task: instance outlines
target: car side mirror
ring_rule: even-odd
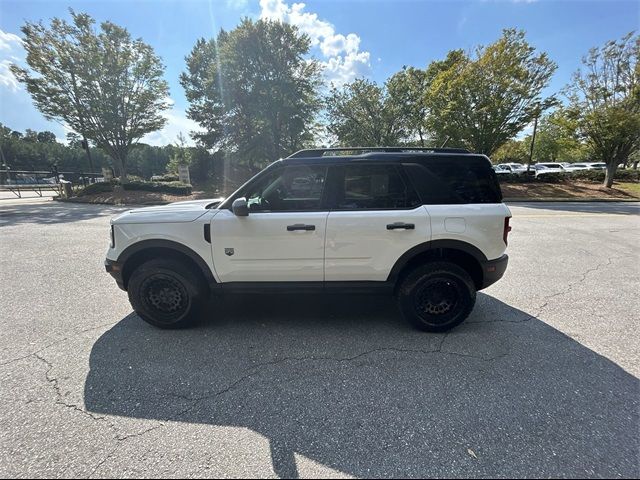
[[[232,210],[235,215],[239,217],[249,216],[249,210],[246,198],[242,197],[234,200],[232,204]]]

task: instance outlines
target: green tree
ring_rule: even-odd
[[[439,61],[434,65],[435,75],[425,96],[429,113],[428,125],[437,137],[450,139],[477,152],[491,155],[508,140],[514,137],[542,111],[555,103],[554,97],[542,99],[542,91],[548,84],[556,66],[545,53],[539,53],[526,41],[524,32],[508,28],[498,41],[486,47],[478,47],[473,58],[459,51],[452,51],[444,63]]]
[[[397,120],[402,121],[409,143],[416,142],[420,147],[425,147],[425,142],[428,128],[426,123],[428,111],[424,96],[429,84],[428,80],[427,72],[413,67],[404,67],[401,71],[390,77],[386,84],[390,101],[396,104],[401,117]]]
[[[507,141],[499,147],[491,157],[492,163],[509,163],[513,162],[522,163],[527,163],[529,159],[529,151],[527,143],[523,140],[512,139]]]
[[[326,100],[326,107],[328,123],[327,128],[330,134],[336,136],[341,146],[391,146],[399,144],[401,140],[407,136],[407,131],[403,122],[399,121],[404,105],[391,99],[386,89],[366,79],[358,79],[340,89],[334,87]]]
[[[589,151],[588,146],[582,142],[577,133],[577,123],[567,112],[565,108],[560,108],[546,115],[541,118],[538,127],[534,148],[533,157],[535,162],[548,161],[552,162],[561,161],[567,161],[571,162],[580,160],[584,160],[588,157]],[[529,151],[531,143],[531,136],[527,136],[525,140],[527,151]]]
[[[71,11],[72,23],[54,17],[49,27],[39,23],[26,23],[22,28],[27,58],[28,70],[12,65],[12,71],[20,82],[24,83],[36,106],[46,118],[61,121],[85,137],[93,141],[113,158],[122,177],[126,179],[126,160],[131,147],[146,134],[162,128],[167,121],[160,112],[170,107],[167,101],[168,83],[163,79],[164,67],[152,48],[140,39],[132,39],[128,31],[110,22],[103,22],[98,32],[94,27],[95,21],[88,15]]]
[[[567,89],[571,112],[577,123],[579,132],[589,145],[598,159],[607,164],[604,186],[611,187],[619,163],[626,164],[630,156],[640,148],[640,68],[638,61],[640,50],[640,36],[629,33],[618,41],[610,41],[600,48],[593,48],[583,60],[583,67],[574,74],[573,80]]]
[[[166,169],[168,173],[178,173],[178,167],[184,165],[188,166],[191,162],[191,152],[189,148],[186,143],[186,139],[184,135],[180,132],[177,137],[177,141],[174,145],[173,153],[168,164],[167,165]]]
[[[186,59],[187,70],[179,77],[189,102],[188,117],[198,122],[205,132],[194,132],[193,137],[204,147],[215,150],[222,149],[239,164],[243,165],[249,173],[255,172],[267,163],[303,147],[312,140],[311,127],[319,107],[318,92],[321,82],[321,67],[317,61],[306,58],[310,48],[310,37],[299,33],[296,27],[278,22],[244,19],[238,27],[229,32],[221,30],[217,37],[209,40],[199,39]]]

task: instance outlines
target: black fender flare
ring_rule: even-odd
[[[175,241],[160,239],[141,240],[129,246],[122,251],[118,257],[117,262],[124,267],[127,261],[134,255],[145,250],[156,248],[160,248],[173,250],[185,255],[195,262],[204,276],[210,288],[217,284],[217,283],[209,266],[203,258],[198,253],[186,246]]]
[[[459,250],[470,255],[474,258],[482,265],[487,261],[487,258],[481,250],[473,245],[464,241],[449,239],[442,239],[425,242],[417,245],[408,250],[396,261],[389,274],[387,281],[394,282],[398,279],[400,273],[403,269],[412,259],[421,254],[432,250],[443,249]]]

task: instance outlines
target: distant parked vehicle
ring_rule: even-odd
[[[512,174],[513,172],[509,169],[497,165],[493,167],[494,171],[499,175],[502,174]]]
[[[525,173],[527,169],[526,166],[520,163],[502,163],[504,164],[499,164],[496,166],[506,170],[510,173],[514,173],[519,174]]]
[[[592,170],[602,171],[606,169],[606,164],[602,162],[584,162],[580,163],[570,164],[570,167],[565,168],[568,171]]]
[[[595,170],[602,171],[606,170],[606,163],[602,162],[589,162],[591,163],[586,163],[588,171],[589,170]]]
[[[537,164],[530,166],[535,169],[535,176],[536,178],[540,176],[553,173],[557,174],[558,173],[567,173],[563,166],[559,163],[537,163]]]

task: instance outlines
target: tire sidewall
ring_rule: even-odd
[[[471,312],[474,306],[476,297],[476,288],[468,273],[457,265],[446,262],[435,262],[418,267],[409,274],[402,283],[398,292],[398,298],[399,306],[404,317],[414,326],[422,330],[433,332],[442,332],[450,330],[464,321]],[[447,318],[444,323],[434,322],[429,322],[429,313],[418,314],[415,303],[416,297],[424,283],[439,279],[454,283],[458,296],[457,304],[452,313],[440,318]],[[439,317],[433,316],[434,321]]]
[[[194,273],[177,262],[172,261],[152,260],[138,267],[131,275],[128,285],[128,294],[131,305],[139,316],[148,323],[157,327],[168,329],[183,328],[194,323],[202,308],[204,296],[204,289],[202,284]],[[174,319],[169,320],[159,317],[143,298],[143,285],[148,278],[157,275],[164,275],[181,284],[188,296],[188,304],[186,310]]]

